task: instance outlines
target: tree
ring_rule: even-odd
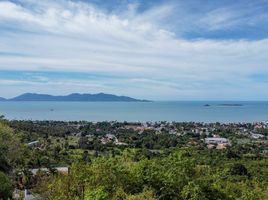
[[[230,169],[231,176],[232,175],[238,175],[242,176],[244,175],[248,175],[248,173],[247,169],[243,164],[237,163],[235,164],[233,164]]]
[[[82,160],[87,163],[91,163],[90,157],[89,156],[89,152],[88,151],[84,151],[83,153]]]
[[[11,181],[10,181],[8,176],[2,172],[0,172],[0,199],[6,200],[7,199],[11,198],[12,196],[13,187]]]
[[[4,123],[0,122],[0,170],[4,171],[6,173],[10,172],[15,168],[21,165],[22,167],[25,163],[25,158],[28,153],[25,148],[22,144],[20,140],[19,134],[17,134],[10,128],[6,125]]]
[[[89,149],[90,145],[89,147],[89,141],[87,137],[81,137],[78,142],[80,148],[83,149]]]

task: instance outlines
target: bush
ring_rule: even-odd
[[[98,200],[106,200],[110,199],[107,197],[109,196],[107,192],[101,187],[98,188],[92,191],[86,191],[85,194],[85,200],[93,200],[91,199]]]

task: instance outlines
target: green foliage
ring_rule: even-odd
[[[222,199],[231,200],[268,199],[268,169],[267,154],[261,152],[265,143],[246,142],[241,144],[233,133],[234,124],[226,127],[214,123],[215,131],[226,137],[230,137],[234,142],[232,147],[226,150],[207,149],[205,144],[200,140],[201,136],[191,133],[179,136],[174,134],[168,134],[168,130],[164,128],[159,132],[150,129],[140,133],[132,129],[126,129],[122,126],[128,123],[108,122],[97,123],[75,122],[51,122],[45,121],[33,123],[29,121],[23,122],[13,121],[15,130],[8,127],[5,122],[0,122],[0,172],[0,183],[1,189],[5,190],[4,194],[9,196],[12,189],[12,182],[15,178],[13,171],[37,167],[70,166],[70,171],[68,175],[53,173],[49,176],[45,173],[38,173],[33,182],[31,175],[23,173],[29,177],[26,186],[32,187],[33,191],[41,195],[42,199],[56,200],[64,199],[69,200],[91,199],[134,200],[211,200]],[[114,143],[102,144],[100,139],[108,133],[114,134],[121,142],[129,143],[127,147],[116,146]],[[189,131],[199,125],[194,123],[174,123],[173,126],[184,131]],[[22,144],[37,138],[41,142],[38,148],[28,148]],[[77,136],[78,131],[81,136]]]
[[[230,169],[231,176],[232,175],[238,175],[242,176],[244,175],[248,175],[248,171],[246,167],[242,164],[238,163],[236,163],[232,165]]]
[[[101,187],[98,188],[94,189],[96,190],[88,190],[85,192],[85,196],[84,199],[87,200],[106,200],[110,199],[107,197],[109,196],[107,192]]]
[[[225,199],[229,200],[240,199],[250,199],[253,195],[258,199],[263,199],[267,198],[267,188],[268,178],[263,177],[263,181],[257,181],[253,172],[250,178],[246,176],[244,164],[235,161],[223,162],[219,159],[218,163],[212,165],[206,164],[200,164],[204,161],[200,157],[204,157],[193,150],[175,150],[167,156],[157,156],[149,159],[145,157],[139,159],[135,158],[139,150],[127,149],[119,156],[111,157],[99,157],[92,160],[90,164],[82,163],[72,164],[70,176],[57,177],[51,185],[49,190],[51,194],[51,199],[63,198],[68,199],[84,198],[101,199],[158,199],[169,200],[173,199],[194,200],[208,200]],[[267,168],[268,163],[260,166],[254,165],[255,170]],[[214,160],[213,156],[209,159]],[[250,161],[251,164],[256,161]],[[233,171],[236,175],[232,175]],[[232,168],[232,173],[229,172]]]
[[[27,161],[26,157],[29,153],[24,145],[23,146],[20,140],[21,135],[18,133],[16,133],[4,123],[0,122],[0,170],[5,172],[7,173],[11,172],[13,168],[24,166]]]
[[[12,195],[13,187],[11,181],[10,182],[9,177],[2,172],[0,170],[0,199],[5,199],[3,200],[10,198]]]
[[[186,186],[183,187],[182,194],[183,199],[188,200],[206,200],[209,198],[206,198],[206,194],[203,192],[201,187],[193,182],[189,182]]]

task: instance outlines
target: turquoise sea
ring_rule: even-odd
[[[75,120],[100,121],[110,121],[114,120],[121,121],[142,121],[184,121],[207,122],[247,122],[268,121],[268,102],[261,101],[257,102],[248,102],[200,101],[180,101],[178,102],[0,102],[0,115],[4,115],[8,119],[15,119],[20,120],[24,119],[31,120],[62,120],[66,121]],[[207,104],[211,106],[204,106]]]

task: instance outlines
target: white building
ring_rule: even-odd
[[[264,135],[261,134],[251,133],[251,137],[254,139],[259,139],[264,138]]]
[[[205,138],[205,143],[210,144],[230,144],[229,140],[225,138],[219,138],[212,137],[208,138]]]

